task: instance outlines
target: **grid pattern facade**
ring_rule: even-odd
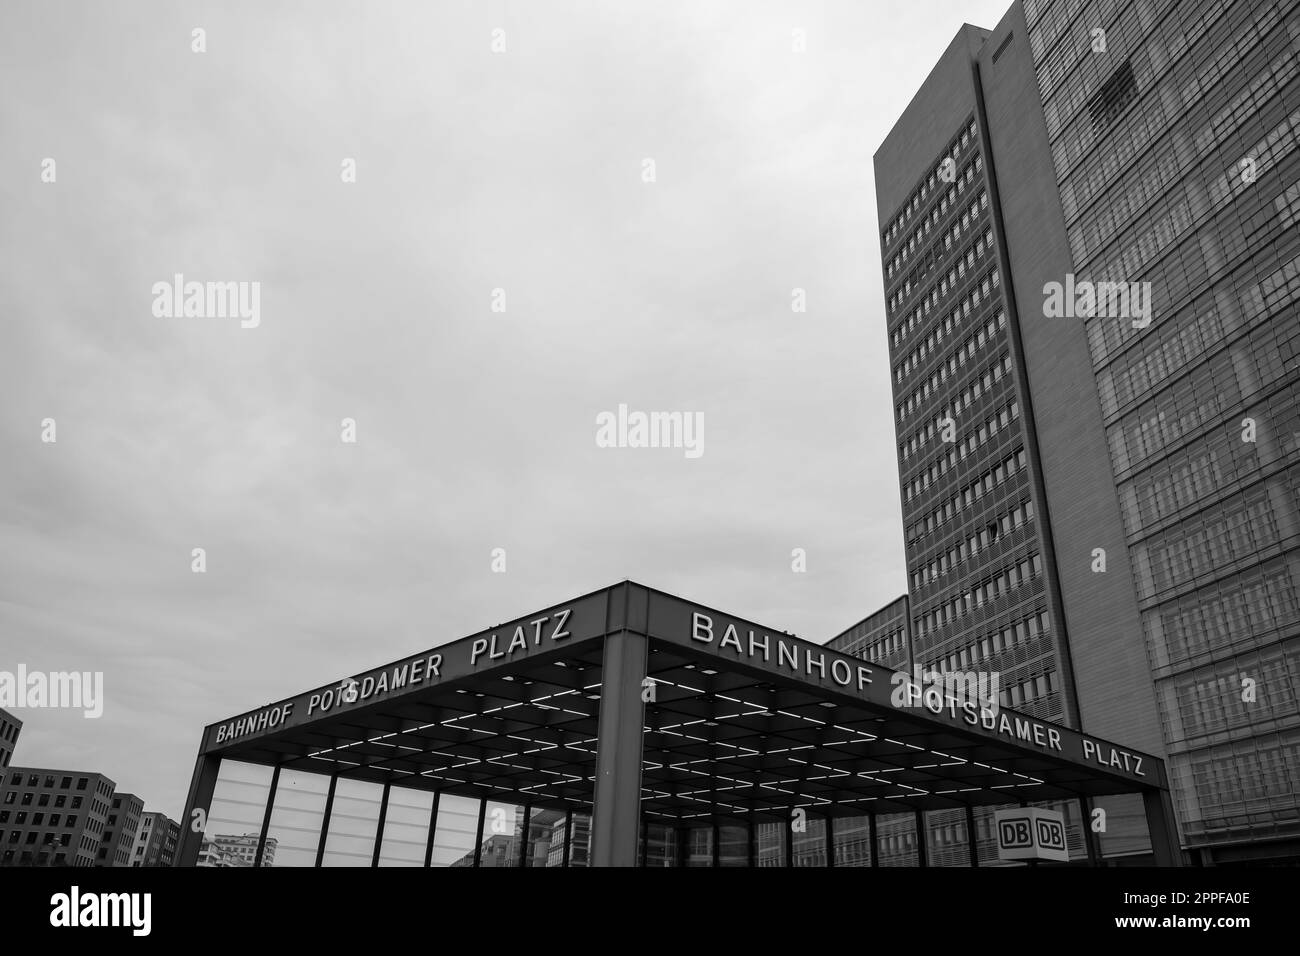
[[[170,867],[174,865],[176,851],[179,844],[179,824],[159,812],[147,812],[142,815],[130,863],[131,867]]]
[[[827,647],[844,654],[854,656],[893,670],[910,670],[910,619],[908,597],[904,595],[827,642]]]
[[[1077,279],[1151,283],[1151,323],[1145,328],[1100,315],[1084,319],[1160,710],[1175,802],[1185,843],[1195,847],[1300,834],[1300,330],[1300,6],[1294,0],[1026,0],[1024,8]]]
[[[109,814],[97,856],[98,865],[110,867],[130,867],[141,818],[143,814],[143,801],[133,794],[115,793],[112,797]]]
[[[910,599],[912,660],[928,670],[983,670],[999,673],[1004,704],[1034,716],[1061,722],[1064,717],[1035,502],[1014,364],[988,187],[976,117],[972,114],[954,133],[946,150],[928,162],[911,195],[886,223],[881,235]]]
[[[11,768],[0,776],[0,866],[95,866],[108,825],[116,785],[103,775],[31,768]]]

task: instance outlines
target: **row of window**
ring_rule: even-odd
[[[936,160],[929,176],[915,191],[896,216],[894,221],[882,236],[885,245],[889,245],[901,232],[908,220],[923,205],[923,194],[934,188],[941,169],[946,159],[950,158],[955,162],[977,133],[976,121],[972,118],[968,122],[966,127],[953,139],[945,153]]]
[[[1300,407],[1293,392],[1276,394],[1250,412],[1256,417],[1256,442],[1243,441],[1241,421],[1232,419],[1175,453],[1144,470],[1134,480],[1119,484],[1120,499],[1127,534],[1132,538],[1187,509],[1200,506],[1234,491],[1237,484],[1252,478],[1274,463],[1285,459],[1289,452],[1287,441],[1277,441],[1278,437],[1295,436],[1300,428]]]
[[[1101,230],[1107,227],[1107,221],[1097,217],[1088,220],[1091,235],[1080,226],[1069,228],[1071,245],[1077,268],[1088,267],[1100,281],[1119,280],[1136,276],[1151,262],[1180,240],[1187,231],[1211,210],[1221,209],[1236,197],[1253,190],[1261,177],[1297,148],[1295,127],[1300,120],[1300,109],[1277,123],[1257,141],[1243,150],[1240,155],[1249,156],[1254,164],[1255,181],[1246,181],[1235,154],[1215,179],[1202,187],[1200,178],[1189,176],[1167,190],[1158,211],[1149,211],[1139,219],[1147,228],[1094,268],[1089,259],[1102,243]],[[1109,221],[1112,234],[1131,224],[1133,220]],[[1213,232],[1223,240],[1232,233],[1232,228],[1220,228]],[[1240,230],[1240,222],[1228,222],[1227,226]]]
[[[941,580],[949,574],[957,571],[967,560],[975,557],[1000,538],[1019,530],[1034,519],[1034,509],[1032,501],[1027,498],[1004,513],[993,518],[987,525],[965,540],[913,571],[911,578],[913,590],[919,590]]]
[[[1000,282],[999,271],[995,269],[984,278],[978,286],[972,287],[970,294],[963,299],[960,309],[961,319],[969,317],[972,311],[977,310],[980,303],[988,298],[998,287]],[[928,381],[896,406],[896,420],[900,423],[926,403],[932,393],[938,394],[939,389]],[[957,411],[970,403],[968,399],[964,404],[960,400],[957,404]],[[1006,371],[1010,370],[1009,356],[1006,360]]]
[[[873,663],[895,658],[905,651],[905,632],[901,629],[888,635],[872,640],[866,640],[841,648],[841,652],[847,655],[858,657]]]
[[[74,814],[68,814],[50,813],[48,826],[55,827],[63,826],[68,829],[75,829],[79,818]],[[23,825],[28,824],[28,811],[6,811],[0,811],[0,824],[9,823],[12,814],[14,825]],[[45,825],[45,812],[33,812],[31,816],[30,826],[40,826]]]
[[[906,414],[904,409],[918,408],[929,400],[930,396],[939,394],[951,377],[955,377],[958,371],[970,361],[990,342],[1002,343],[1003,339],[995,333],[1006,324],[1005,312],[1000,310],[997,314],[991,315],[983,327],[968,339],[964,346],[939,365],[928,378],[917,386],[908,398],[899,403],[898,422],[902,422]]]
[[[963,212],[959,220],[954,224],[952,234],[945,237],[945,250],[954,242],[952,237],[966,233],[971,227],[983,223],[980,214],[987,209],[988,201],[987,191],[981,189],[980,193]],[[942,299],[946,292],[940,293],[938,283],[932,283],[924,298],[918,303],[913,315],[926,316]],[[911,296],[913,282],[909,277],[896,291],[889,295],[887,300],[891,315]]]
[[[1288,648],[1274,647],[1270,651],[1236,658],[1157,685],[1167,741],[1173,742],[1275,720],[1283,720],[1295,714],[1300,696],[1300,645],[1293,641]],[[1244,679],[1253,680],[1252,694],[1244,693]]]
[[[47,832],[42,836],[35,830],[27,832],[25,845],[36,845],[39,839],[41,845],[56,845],[64,847],[69,847],[71,843],[71,834],[67,833],[59,834],[52,832]],[[8,841],[10,845],[19,844],[23,834],[21,830],[13,830],[8,832]],[[4,842],[6,832],[0,828],[0,842]]]
[[[1243,645],[1247,641],[1268,641],[1273,633],[1300,620],[1300,597],[1285,558],[1277,558],[1264,565],[1220,581],[1143,614],[1143,624],[1153,664],[1157,668],[1185,665],[1204,655]]]
[[[1169,301],[1161,280],[1167,269],[1187,269],[1187,276],[1196,275],[1198,284],[1210,276],[1216,284],[1202,290],[1190,304],[1198,316],[1194,321],[1183,308],[1154,310],[1154,324],[1143,330],[1134,329],[1130,322],[1087,322],[1086,327],[1093,364],[1099,375],[1102,368],[1112,361],[1122,361],[1135,354],[1137,341],[1158,342],[1170,358],[1185,350],[1185,363],[1201,357],[1189,345],[1217,339],[1226,340],[1241,324],[1251,325],[1300,299],[1300,257],[1288,252],[1289,258],[1279,266],[1282,250],[1267,243],[1256,248],[1225,274],[1221,258],[1212,270],[1206,255],[1206,245],[1194,237],[1176,253],[1176,259],[1165,259],[1160,274],[1152,282],[1152,302]],[[1179,344],[1174,341],[1178,331],[1213,314],[1196,336]],[[1172,377],[1178,369],[1171,367],[1165,376]]]
[[[1029,557],[983,581],[956,597],[921,615],[917,625],[917,636],[922,637],[956,622],[961,618],[1033,581],[1042,574],[1042,560],[1039,554],[1033,553]]]
[[[47,789],[55,789],[57,780],[58,789],[66,790],[73,789],[73,783],[74,777],[69,775],[58,777],[53,774],[42,775],[35,773],[25,773],[20,770],[15,770],[11,775],[7,784],[11,787],[24,787],[24,776],[26,776],[26,787],[43,787]],[[96,783],[95,792],[100,793],[107,797],[112,794],[113,790],[106,782]],[[88,777],[75,777],[75,790],[84,791],[88,786]]]
[[[31,806],[35,795],[37,806],[44,807],[49,806],[53,801],[53,806],[57,808],[63,808],[69,799],[67,795],[43,793],[35,794],[28,792],[22,794],[22,805]],[[11,790],[6,792],[3,804],[10,805],[16,802],[19,793],[18,791]],[[71,796],[71,808],[78,809],[82,806],[83,798],[79,796]],[[92,800],[92,807],[96,802]]]
[[[929,214],[913,236],[885,266],[887,290],[896,272],[900,271],[916,250],[923,249],[929,253],[924,261],[913,269],[903,284],[905,291],[919,283],[936,262],[938,243],[926,248],[924,243],[930,232],[944,220],[950,207],[955,207],[960,194],[973,183],[978,172],[982,167],[982,159],[977,155],[954,180],[947,192]],[[944,251],[950,249],[953,242],[958,240],[967,223],[955,222],[944,236]]]
[[[945,657],[932,659],[925,666],[924,670],[945,673],[968,670],[982,664],[988,669],[995,669],[999,664],[998,657],[1005,652],[1023,647],[1050,631],[1050,616],[1046,610],[1040,610],[1014,623],[1001,627],[992,633],[953,650]]]
[[[949,471],[978,450],[1019,417],[1018,402],[1012,401],[1008,405],[991,415],[977,426],[972,426],[964,439],[953,443],[949,450],[905,486],[905,500],[909,503],[913,498],[927,491],[932,483],[936,483]]]
[[[991,365],[983,375],[973,381],[958,393],[952,404],[948,409],[948,416],[955,419],[977,401],[981,395],[993,388],[1002,377],[1011,373],[1011,352],[1004,352],[999,360]],[[922,391],[911,394],[902,405],[898,406],[898,423],[902,423],[904,419],[930,399],[930,386],[927,382]],[[919,432],[933,434],[939,426],[939,420],[946,418],[943,413]]]
[[[1089,55],[1090,44],[1079,50],[1078,68],[1070,78],[1045,97],[1044,109],[1059,179],[1065,179],[1098,141],[1098,132],[1083,109],[1117,64],[1128,61],[1134,74],[1136,88],[1145,91],[1140,109],[1132,111],[1122,129],[1113,130],[1101,141],[1104,148],[1111,149],[1121,140],[1136,140],[1139,146],[1157,140],[1159,132],[1171,125],[1161,91],[1173,85],[1175,67],[1185,68],[1180,56],[1214,25],[1228,8],[1220,3],[1203,1],[1204,16],[1172,17],[1144,38],[1137,6],[1130,6],[1122,20],[1107,30],[1107,56]],[[1046,63],[1039,66],[1041,87]],[[1171,105],[1179,98],[1171,92],[1168,98]],[[1224,35],[1219,45],[1210,44],[1216,50],[1228,39]],[[1226,34],[1226,26],[1217,32]]]
[[[894,371],[894,380],[896,385],[901,385],[906,378],[922,366],[931,354],[937,351],[943,340],[961,327],[962,313],[957,309],[940,323],[936,323],[935,327],[915,349],[897,365]],[[981,257],[985,251],[991,247],[992,237],[991,230],[986,230],[983,237],[974,245],[966,258],[971,258],[971,252],[977,258]],[[973,335],[958,352],[965,359],[965,353],[974,352]],[[999,325],[1005,324],[1005,315],[1000,313],[995,321]],[[991,336],[992,330],[986,326],[986,334]]]
[[[1170,756],[1168,765],[1171,778],[1176,784],[1174,791],[1180,821],[1187,835],[1198,836],[1207,829],[1236,826],[1256,832],[1263,828],[1270,815],[1277,820],[1293,823],[1300,789],[1300,732],[1292,730],[1282,734],[1252,737],[1238,742]]]
[[[1218,422],[1227,412],[1241,412],[1240,391],[1232,364],[1232,354],[1224,352],[1158,395],[1156,399],[1139,408],[1106,430],[1115,472],[1118,477]]]
[[[1268,485],[1254,487],[1234,497],[1227,504],[1183,522],[1172,529],[1132,549],[1139,597],[1146,600],[1192,583],[1198,578],[1234,562],[1256,556],[1279,541],[1278,521],[1271,504]],[[1296,509],[1291,496],[1292,520]]]
[[[1025,468],[1027,460],[1026,452],[1022,447],[991,468],[974,481],[967,485],[941,506],[906,529],[907,544],[909,548],[914,547],[928,535],[943,527],[963,505],[968,507]]]

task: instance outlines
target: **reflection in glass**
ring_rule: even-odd
[[[712,825],[690,826],[685,833],[685,867],[711,867],[713,863],[712,847],[713,835]]]
[[[654,868],[677,866],[677,842],[676,831],[672,826],[663,824],[648,824],[645,828],[646,839],[642,851],[644,866]]]
[[[782,867],[786,866],[785,842],[789,835],[789,823],[783,821],[779,822],[755,823],[756,858],[755,865],[761,867]]]
[[[474,861],[479,812],[481,801],[478,799],[444,793],[440,796],[431,865],[439,867],[464,866],[473,867]]]
[[[565,811],[533,807],[529,818],[525,865],[531,867],[563,867],[563,859],[565,828]]]
[[[399,787],[391,787],[385,821],[379,863],[383,867],[423,867],[427,843],[427,837],[434,795],[431,791],[415,790]]]
[[[368,866],[372,865],[374,845],[383,790],[383,786],[377,783],[340,778],[337,782],[322,866]]]
[[[836,817],[834,821],[833,839],[836,867],[869,867],[871,863],[871,850],[869,820],[864,814],[851,816]]]
[[[827,858],[826,843],[827,824],[824,818],[807,813],[792,829],[792,862],[795,867],[825,867]]]
[[[271,767],[222,759],[196,865],[206,867],[253,867],[273,771]],[[275,847],[268,845],[265,862],[268,866],[273,862]]]
[[[262,866],[315,866],[330,777],[296,770],[282,770],[277,785]]]
[[[719,866],[726,867],[749,867],[749,831],[747,825],[719,824],[718,829],[719,853]]]
[[[572,815],[571,822],[570,847],[569,865],[573,867],[588,867],[590,863],[591,815],[574,811]]]
[[[518,866],[521,849],[525,814],[523,806],[500,801],[488,800],[480,840],[479,867],[503,867]]]
[[[920,865],[917,852],[915,820],[912,813],[900,813],[898,814],[882,814],[877,817],[877,836],[879,847],[880,867],[911,867]]]

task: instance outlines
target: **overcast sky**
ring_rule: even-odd
[[[871,155],[963,21],[993,27],[1010,2],[727,2],[52,3],[8,0],[0,11],[0,440],[0,670],[103,671],[104,716],[28,708],[13,764],[103,772],[154,809],[179,819],[203,725],[628,578],[822,642],[906,590]],[[596,415],[624,403],[632,410],[702,412],[704,452],[596,447]],[[187,280],[260,282],[260,320],[156,317],[152,287],[181,273]],[[792,549],[806,549],[807,573],[792,572]],[[341,441],[341,419],[356,420],[356,443]],[[492,572],[492,549],[506,549],[506,573]],[[806,30],[807,53],[792,53],[793,30]],[[206,573],[192,572],[192,549],[206,550]],[[206,29],[206,53],[192,52],[194,27]],[[807,312],[791,311],[793,289],[806,290]],[[57,442],[41,441],[45,418],[55,419]],[[342,182],[344,159],[355,159],[356,183]],[[505,53],[492,53],[493,29],[504,29]],[[41,182],[44,159],[55,160],[55,182]],[[493,289],[505,290],[505,312],[492,311]]]

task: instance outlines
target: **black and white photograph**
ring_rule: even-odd
[[[198,947],[249,926],[267,946],[377,938],[424,909],[508,938],[530,930],[500,909],[560,893],[603,949],[641,918],[743,905],[755,932],[778,933],[776,909],[794,900],[915,933],[941,907],[975,912],[1001,935],[1181,946],[1194,935],[1224,952],[1286,927],[1281,888],[1300,861],[1300,0],[0,0],[0,923],[7,943],[39,938]],[[453,869],[570,870],[494,876]]]

